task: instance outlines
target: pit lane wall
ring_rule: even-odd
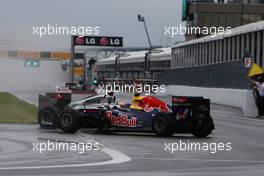
[[[248,71],[245,68],[243,60],[238,60],[236,61],[216,64],[187,68],[179,68],[164,72],[158,75],[158,84],[162,84],[167,85],[166,94],[168,95],[199,96],[203,96],[211,99],[211,102],[223,105],[232,106],[242,108],[245,116],[251,116],[253,117],[257,115],[257,110],[254,99],[252,91],[249,86],[249,82],[245,79]]]
[[[34,65],[30,65],[30,61],[34,60],[28,59],[18,59],[0,58],[0,91],[5,92],[44,92],[55,89],[55,86],[60,85],[65,85],[65,82],[70,82],[70,74],[69,67],[66,71],[62,69],[61,64],[59,60],[40,60],[34,59],[39,64]],[[36,62],[32,62],[33,64]]]

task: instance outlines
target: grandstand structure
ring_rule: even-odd
[[[252,23],[232,29],[230,34],[219,34],[214,37],[212,36],[208,36],[197,39],[192,40],[174,45],[172,51],[172,63],[171,67],[172,69],[192,67],[196,67],[213,64],[223,63],[240,60],[244,57],[245,51],[247,51],[254,60],[254,62],[264,67],[264,20],[259,22]]]
[[[99,60],[96,64],[96,71],[98,79],[110,79],[117,78],[126,80],[141,79],[146,79],[146,71],[149,75],[148,79],[157,79],[158,74],[164,71],[170,70],[171,66],[171,48],[157,48],[150,52],[147,50],[136,52],[127,52],[124,56],[117,55],[104,59]]]
[[[258,22],[252,23],[232,29],[230,34],[219,34],[214,37],[212,36],[207,36],[174,45],[172,48],[172,53],[171,70],[160,74],[158,80],[162,83],[173,85],[184,85],[202,87],[235,88],[238,89],[248,89],[249,85],[246,79],[247,75],[247,70],[244,65],[244,57],[250,57],[253,62],[263,67],[264,65],[264,21],[260,21]]]
[[[161,48],[153,50],[150,55],[148,51],[132,52],[128,53],[124,56],[114,56],[97,61],[96,67],[97,77],[100,79],[104,78],[135,79],[142,79],[146,78],[145,72],[148,71],[151,79],[156,79],[160,84],[173,85],[184,85],[202,87],[237,88],[235,89],[248,89],[247,72],[244,65],[244,59],[246,56],[252,58],[252,62],[264,67],[264,21],[261,21],[252,23],[232,29],[230,33],[218,34],[214,36],[207,36],[173,45],[171,48]]]

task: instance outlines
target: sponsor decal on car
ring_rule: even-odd
[[[154,108],[149,106],[149,104],[146,104],[144,108],[145,113],[146,112],[150,112],[154,110]]]
[[[161,106],[161,105],[158,107],[152,107],[148,104],[146,104],[143,110],[146,112],[151,112],[155,109],[156,109],[160,112],[171,112],[171,109],[167,106],[169,105]]]
[[[112,113],[112,111],[107,111],[106,113],[106,117],[109,121],[110,119],[111,124],[115,126],[126,127],[136,127],[137,123],[137,118],[135,117],[128,118],[128,116],[120,113],[116,116],[115,117]]]

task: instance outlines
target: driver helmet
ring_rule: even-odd
[[[143,96],[142,96],[138,93],[136,93],[132,99],[132,102],[139,102],[143,100]]]
[[[132,103],[130,107],[132,109],[136,109],[140,110],[144,108],[141,106],[141,101],[142,101],[144,97],[142,96],[138,93],[136,93],[132,99]]]

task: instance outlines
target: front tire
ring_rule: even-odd
[[[77,111],[70,109],[66,110],[60,115],[59,121],[59,125],[62,130],[66,133],[74,133],[80,128],[79,121],[79,113]]]
[[[164,137],[172,136],[173,134],[173,130],[171,128],[171,121],[169,115],[165,113],[158,113],[153,120],[152,124],[152,128],[154,132],[157,136]]]
[[[211,116],[208,117],[198,118],[196,118],[192,119],[191,123],[190,124],[190,130],[191,134],[195,136],[195,137],[199,137],[200,138],[208,136],[213,131],[214,127],[214,125],[213,120]],[[203,116],[205,116],[204,114]]]

